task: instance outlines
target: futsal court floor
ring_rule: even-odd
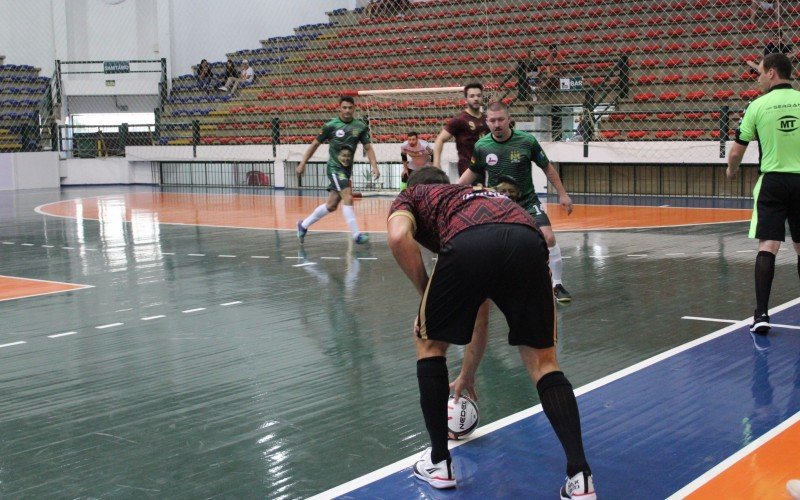
[[[352,245],[339,212],[314,225],[301,248],[295,236],[294,223],[322,201],[318,193],[108,187],[0,192],[0,498],[555,498],[563,480],[565,460],[516,351],[506,344],[504,318],[492,309],[490,345],[477,376],[481,425],[475,435],[452,449],[460,487],[453,491],[436,491],[412,479],[409,467],[428,443],[419,408],[411,327],[419,299],[386,247],[385,220],[391,198],[365,198],[355,201],[360,225],[372,238],[367,246]],[[775,329],[766,339],[753,339],[745,325],[752,313],[755,242],[747,239],[748,203],[655,199],[582,198],[569,218],[557,205],[547,206],[565,259],[564,282],[575,300],[558,308],[560,362],[577,391],[587,452],[600,498],[787,498],[785,483],[800,474],[800,297],[794,251],[785,246],[778,257],[771,301]],[[457,373],[463,350],[453,346],[447,358],[452,377]]]

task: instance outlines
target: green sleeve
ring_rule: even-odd
[[[751,104],[747,109],[737,131],[736,138],[737,142],[746,144],[755,139],[756,135],[755,121],[757,112],[754,106]]]
[[[546,169],[549,163],[549,160],[543,149],[536,139],[532,137],[531,150],[531,158],[536,165],[539,166],[542,170]]]
[[[323,143],[330,139],[332,136],[331,131],[332,133],[332,128],[327,125],[329,124],[324,124],[326,125],[323,125],[321,133],[317,136],[316,140],[321,143]]]
[[[483,175],[485,171],[486,167],[485,160],[485,156],[482,151],[478,145],[476,145],[473,150],[473,154],[471,158],[469,169],[478,174]]]

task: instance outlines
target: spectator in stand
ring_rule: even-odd
[[[538,88],[545,93],[552,93],[559,89],[560,85],[559,79],[561,75],[560,58],[558,54],[558,44],[550,44],[547,56],[543,62],[538,67]]]
[[[534,92],[537,86],[540,62],[535,56],[532,49],[526,57],[518,60],[514,69],[500,84],[501,88],[508,82],[516,78],[517,101],[526,102],[535,100],[534,96]]]
[[[769,18],[777,21],[781,21],[781,11],[780,0],[765,1],[761,0],[752,0],[751,15],[750,13],[749,23],[753,23],[758,15],[762,13]]]
[[[207,60],[203,59],[197,68],[197,80],[200,88],[208,90],[214,88],[213,74],[210,66]]]
[[[254,80],[254,70],[249,65],[249,61],[245,58],[242,62],[242,66],[238,76],[228,76],[224,85],[219,88],[219,90],[226,91],[233,95],[241,83],[252,83]]]
[[[793,51],[793,46],[785,40],[783,29],[779,29],[777,39],[767,39],[763,51],[763,57],[766,57],[771,54],[780,53],[785,54],[790,60],[796,57],[800,51]],[[759,64],[749,60],[745,63],[751,68],[751,72],[758,74],[759,72]]]

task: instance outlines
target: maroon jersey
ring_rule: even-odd
[[[520,224],[536,228],[533,218],[515,202],[505,196],[490,190],[480,189],[469,186],[444,184],[414,185],[399,194],[391,206],[388,219],[398,216],[408,216],[415,224],[415,240],[433,252],[438,253],[445,244],[460,232],[474,226],[495,223]]]
[[[486,115],[482,114],[480,118],[476,118],[464,110],[461,113],[451,118],[444,128],[449,133],[455,138],[458,155],[458,167],[459,175],[469,168],[474,146],[477,140],[490,132],[489,128],[486,122]]]

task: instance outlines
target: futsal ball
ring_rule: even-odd
[[[475,402],[466,396],[461,396],[456,404],[454,397],[450,396],[448,403],[448,435],[449,439],[458,440],[466,437],[473,433],[478,426],[479,422],[479,413],[478,408]]]
[[[800,479],[793,479],[788,481],[786,486],[788,494],[794,499],[800,499]]]

